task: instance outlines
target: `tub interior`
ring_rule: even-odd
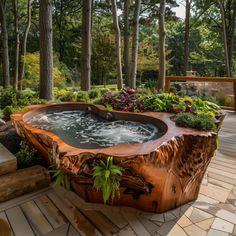
[[[161,122],[159,126],[155,121],[155,124],[119,119],[114,120],[114,119],[109,120],[96,114],[92,111],[84,110],[59,110],[54,110],[35,114],[34,116],[27,120],[27,123],[34,127],[44,130],[50,131],[55,134],[64,142],[73,147],[85,149],[94,149],[110,147],[120,144],[126,144],[143,143],[158,139],[166,133]]]

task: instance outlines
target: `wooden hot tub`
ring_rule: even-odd
[[[40,152],[49,164],[52,162],[57,163],[58,167],[72,174],[72,185],[75,192],[81,197],[89,202],[103,203],[102,194],[93,188],[92,167],[93,163],[99,159],[104,159],[109,156],[113,156],[114,163],[119,166],[123,167],[125,171],[121,177],[120,198],[115,198],[113,202],[109,204],[134,207],[145,211],[154,212],[164,212],[190,201],[197,199],[201,182],[208,165],[215,152],[217,135],[216,133],[198,131],[191,129],[177,127],[174,122],[170,120],[172,114],[166,113],[151,112],[141,113],[133,113],[116,111],[108,112],[103,106],[83,103],[64,103],[52,105],[37,105],[28,107],[28,112],[13,114],[11,118],[19,135],[33,144]],[[143,143],[127,144],[121,144],[111,147],[95,149],[82,149],[71,146],[62,141],[59,137],[51,132],[35,128],[28,124],[28,121],[40,113],[46,113],[50,111],[79,110],[89,110],[97,115],[105,118],[109,115],[113,120],[127,120],[148,123],[159,126],[165,133],[158,139]]]

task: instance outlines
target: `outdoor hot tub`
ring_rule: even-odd
[[[201,182],[207,167],[216,148],[217,133],[198,131],[191,129],[177,127],[170,117],[174,114],[153,112],[138,113],[115,111],[107,111],[103,106],[83,103],[64,103],[49,105],[37,105],[28,107],[28,112],[13,114],[11,118],[19,135],[24,139],[32,143],[44,157],[48,164],[56,163],[58,167],[71,174],[73,190],[81,197],[89,202],[103,203],[102,194],[94,189],[92,172],[94,163],[112,156],[115,164],[125,169],[120,180],[120,198],[115,198],[113,202],[108,202],[108,204],[133,207],[150,212],[163,212],[193,200],[197,199]]]

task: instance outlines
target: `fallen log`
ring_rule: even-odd
[[[3,202],[20,196],[46,187],[49,186],[50,182],[50,176],[48,172],[44,167],[40,166],[34,166],[27,168],[23,169],[4,175],[3,174],[0,178],[0,202]]]

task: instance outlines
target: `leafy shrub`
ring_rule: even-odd
[[[2,111],[3,119],[8,120],[10,118],[11,114],[19,112],[24,112],[25,110],[25,108],[23,107],[16,107],[18,108],[11,106],[6,106]]]
[[[88,102],[89,99],[88,92],[82,91],[78,91],[77,96],[77,101],[80,102]]]
[[[200,99],[202,98],[198,98],[194,101],[193,105],[193,109],[200,112],[206,113],[212,116],[213,116],[220,113],[221,108],[216,104],[212,102],[205,100]]]
[[[137,94],[135,90],[123,90],[120,92],[110,92],[103,95],[98,103],[103,105],[107,107],[107,106],[111,106],[114,108],[112,109],[127,111],[134,112],[139,111],[143,111],[143,106],[138,99],[139,96],[141,96]]]
[[[15,112],[15,108],[12,106],[6,106],[2,111],[3,115],[3,117],[6,121],[7,120],[10,118],[11,114],[13,114]]]
[[[27,53],[22,59],[24,60],[25,64],[25,77],[22,82],[23,86],[26,87],[33,88],[31,89],[37,90],[39,86],[40,70],[40,56],[39,52],[36,52],[32,53]],[[53,56],[54,65],[53,70],[53,74],[54,82],[55,86],[60,87],[64,86],[66,82],[66,79],[71,79],[66,77],[67,75],[69,78],[69,71],[67,67],[58,60],[57,55]]]
[[[211,116],[204,114],[195,115],[191,113],[180,113],[176,115],[175,121],[178,126],[184,127],[188,127],[193,128],[198,130],[207,131],[211,131],[215,132],[216,130],[216,126],[214,120]]]
[[[117,193],[118,198],[119,196],[119,189],[120,185],[119,178],[122,174],[123,169],[122,168],[118,166],[113,164],[113,157],[108,157],[106,161],[106,164],[105,162],[101,160],[99,164],[95,165],[93,169],[94,187],[97,191],[102,191],[104,203],[106,203],[111,196],[112,201]]]
[[[8,88],[10,89],[2,89],[0,92],[0,108],[3,109],[7,106],[16,106],[17,104],[17,96],[16,92],[12,89]]]
[[[141,98],[141,100],[140,100],[144,107],[144,110],[147,111],[165,112],[169,112],[173,111],[173,105],[178,103],[177,97],[172,93],[161,93],[163,94],[158,94],[145,97]]]
[[[110,92],[110,89],[106,88],[102,88],[98,90],[100,90],[101,97],[102,96],[107,93]]]
[[[17,164],[19,168],[23,168],[32,166],[40,163],[41,159],[40,160],[37,156],[37,150],[33,148],[30,144],[24,141],[23,140],[20,144],[21,147],[20,148],[19,153],[18,151],[16,155],[17,159]]]
[[[96,89],[93,89],[89,91],[88,93],[89,99],[92,99],[90,100],[98,98],[100,95],[100,90]]]

